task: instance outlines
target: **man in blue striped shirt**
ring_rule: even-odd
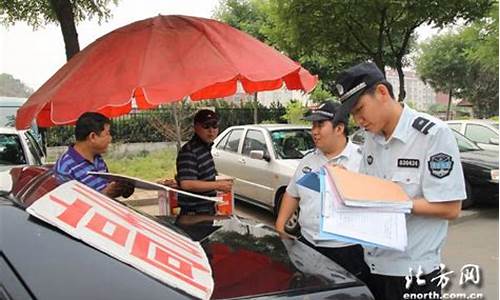
[[[108,118],[101,114],[92,112],[88,112],[81,115],[76,123],[75,130],[75,135],[76,141],[74,145],[69,146],[67,150],[57,161],[54,167],[55,172],[61,179],[65,181],[74,179],[110,197],[129,196],[133,193],[133,187],[121,182],[110,182],[104,178],[97,176],[88,174],[88,172],[108,172],[108,168],[101,155],[107,151],[108,147],[112,140],[110,130],[111,122]]]

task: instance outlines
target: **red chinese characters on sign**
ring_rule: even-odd
[[[174,287],[179,288],[194,296],[204,299],[209,299],[213,289],[213,281],[210,267],[204,251],[199,244],[151,220],[91,189],[75,181],[71,181],[62,185],[35,202],[27,210],[30,214],[58,227],[66,232],[111,255]]]

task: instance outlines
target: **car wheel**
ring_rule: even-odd
[[[462,209],[467,209],[473,206],[474,205],[474,201],[472,193],[472,189],[470,184],[469,181],[465,180],[466,193],[467,197],[466,199],[462,201]]]
[[[297,208],[297,209],[292,215],[285,225],[285,231],[290,234],[296,236],[300,231],[300,226],[298,222],[299,216],[300,208]],[[275,215],[277,218],[281,204],[284,193],[284,191],[279,194],[279,195],[275,204],[274,213],[275,211]]]

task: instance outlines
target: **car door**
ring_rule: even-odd
[[[241,176],[243,172],[241,162],[240,164],[241,157],[240,150],[240,146],[244,130],[243,128],[236,128],[227,132],[223,138],[217,143],[212,151],[212,155],[215,163],[217,172],[222,175],[230,176],[234,178],[233,192],[238,195],[242,185]]]
[[[273,206],[273,191],[272,184],[273,180],[272,171],[270,167],[270,152],[266,140],[264,131],[260,129],[248,129],[246,132],[242,147],[240,163],[242,167],[243,171],[241,175],[241,187],[240,194],[247,198],[269,206]],[[264,156],[269,159],[255,159],[250,157],[250,153],[255,150],[264,152]]]
[[[491,143],[492,139],[498,141],[498,134],[486,126],[479,124],[470,123],[466,125],[465,132],[465,136],[478,144],[482,148],[487,150],[491,150],[498,151],[498,144]]]

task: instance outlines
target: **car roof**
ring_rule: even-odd
[[[228,127],[232,129],[237,128],[248,128],[265,129],[269,131],[279,130],[300,129],[309,129],[312,127],[308,125],[287,124],[249,124],[245,125],[240,125]]]
[[[448,123],[475,123],[492,125],[494,124],[498,124],[498,121],[487,119],[470,119],[466,120],[449,120],[445,122]]]
[[[27,130],[18,130],[12,127],[0,127],[0,133],[3,134],[17,134],[25,131]]]

